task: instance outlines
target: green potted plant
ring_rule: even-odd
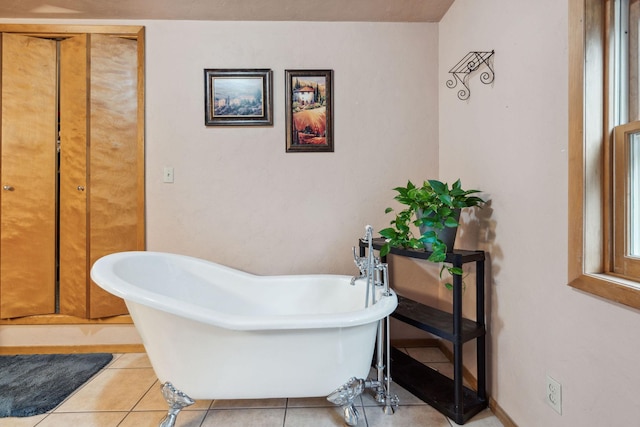
[[[392,247],[398,247],[431,250],[428,260],[437,263],[444,262],[448,251],[453,249],[453,243],[459,222],[460,210],[466,207],[481,206],[485,201],[476,195],[480,190],[463,190],[459,178],[451,187],[446,183],[436,180],[427,180],[419,188],[409,181],[405,187],[397,187],[393,190],[399,193],[393,198],[407,207],[398,212],[390,223],[391,227],[381,230],[380,235],[386,239],[386,243],[382,246],[380,252],[381,257],[387,255]],[[440,278],[445,268],[451,275],[462,275],[462,268],[443,265],[440,271]],[[414,235],[414,226],[418,227],[421,235]],[[393,208],[388,207],[384,213],[393,212]],[[449,289],[453,286],[449,283],[445,283]]]

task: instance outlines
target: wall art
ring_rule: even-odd
[[[334,152],[333,127],[333,96],[332,92],[333,70],[285,70],[285,87],[286,143],[286,152]]]
[[[204,69],[205,85],[205,126],[262,126],[273,125],[272,112],[273,108],[272,93],[272,71],[268,69]]]

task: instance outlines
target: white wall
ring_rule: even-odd
[[[490,211],[482,213],[486,232],[479,245],[490,252],[491,302],[489,377],[491,395],[520,427],[636,425],[640,416],[636,390],[640,380],[640,368],[637,362],[640,346],[636,332],[640,326],[640,312],[583,293],[567,286],[567,260],[568,6],[566,1],[492,0],[457,0],[439,25],[440,177],[451,180],[461,176],[464,185],[484,189],[491,200]],[[471,79],[471,98],[467,101],[457,100],[455,91],[445,88],[448,70],[469,51],[495,49],[495,83],[490,86],[482,85],[477,75]],[[559,415],[545,404],[545,377],[547,373],[562,384],[563,414]]]

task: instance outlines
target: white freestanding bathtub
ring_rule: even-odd
[[[397,297],[392,290],[387,297],[377,288],[376,303],[365,308],[366,280],[356,280],[352,286],[350,276],[331,275],[257,276],[200,259],[168,253],[146,252],[122,252],[103,257],[96,262],[91,271],[91,277],[103,289],[124,299],[144,345],[155,372],[161,382],[169,382],[178,390],[194,399],[222,399],[326,396],[353,377],[367,378],[371,365],[379,320],[389,315],[397,305]]]

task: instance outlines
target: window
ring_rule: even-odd
[[[613,82],[613,89],[610,97],[613,101],[611,105],[614,129],[612,150],[611,207],[611,243],[608,247],[612,273],[634,280],[640,279],[640,240],[638,236],[639,231],[640,213],[638,209],[638,170],[640,142],[640,135],[638,83],[639,71],[638,57],[639,46],[640,0],[617,0],[613,3],[613,29],[607,33],[612,34],[613,41],[611,73]]]
[[[629,210],[628,214],[630,219],[630,234],[629,255],[640,260],[640,140],[636,132],[633,140],[629,144],[629,149],[628,166],[629,170],[628,174],[629,178]],[[637,130],[640,126],[636,123]]]
[[[624,277],[636,279],[640,276],[640,210],[639,206],[640,192],[640,120],[626,124],[617,126],[614,132],[613,179],[613,231],[612,235],[613,239],[611,250],[612,258],[612,271]]]
[[[570,15],[569,60],[570,67],[569,90],[569,277],[571,286],[632,307],[640,308],[640,178],[640,95],[639,44],[640,0],[570,0]]]
[[[636,281],[640,278],[640,241],[638,237],[640,218],[638,207],[638,196],[640,189],[638,185],[638,170],[640,142],[640,135],[638,83],[639,70],[638,57],[639,45],[638,41],[639,33],[640,14],[639,10],[640,0],[616,0],[613,4],[613,29],[609,32],[613,39],[613,51],[612,66],[613,90],[611,96],[614,122],[611,190],[612,198],[611,214],[612,224],[611,243],[608,248],[611,261],[611,272]]]

